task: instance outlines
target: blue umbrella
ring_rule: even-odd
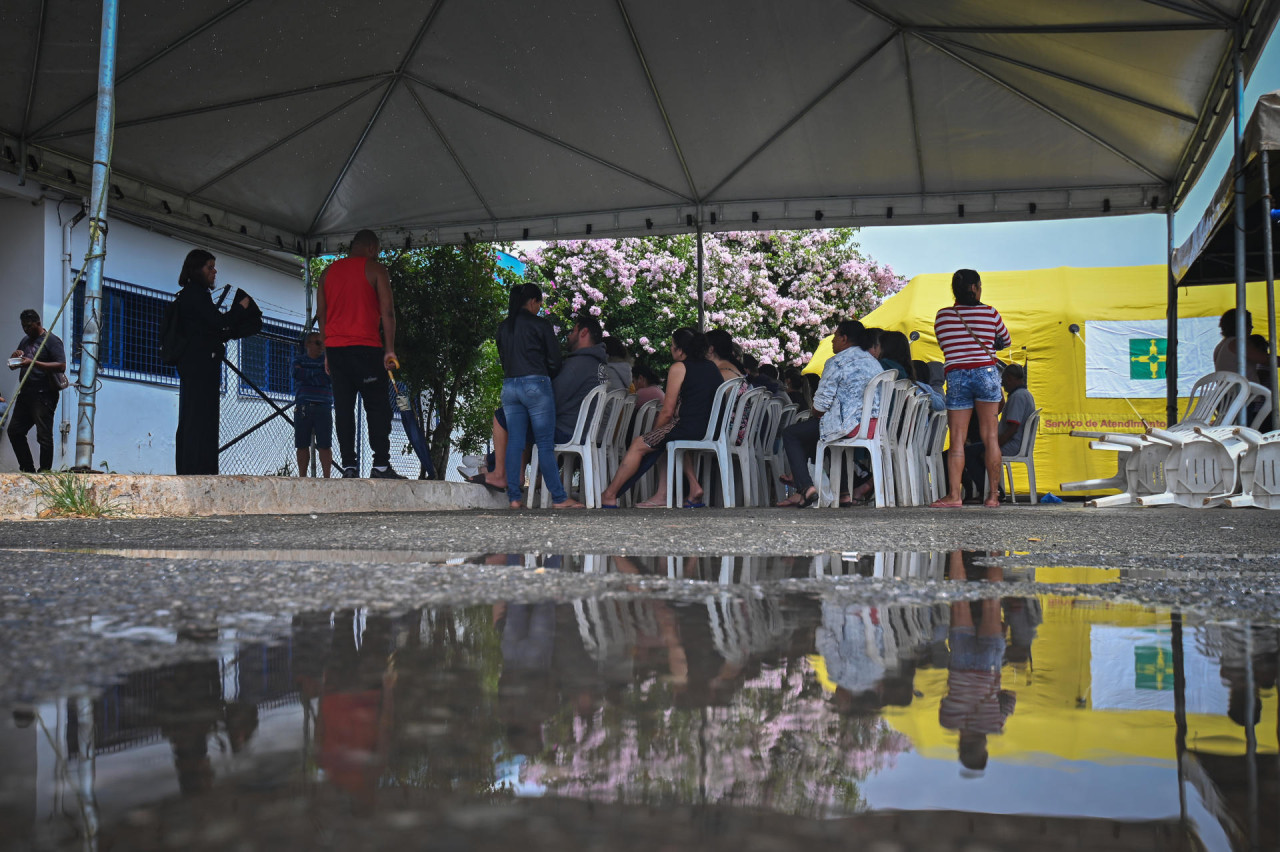
[[[403,428],[429,479],[435,479],[436,475],[428,444],[415,416],[407,386],[401,382],[397,382],[392,372],[388,370],[395,407],[399,411]]]

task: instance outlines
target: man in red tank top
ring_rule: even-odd
[[[392,418],[387,371],[399,366],[394,349],[395,327],[394,307],[387,268],[377,260],[381,244],[374,231],[362,230],[353,237],[348,256],[333,262],[321,275],[317,287],[317,316],[326,351],[326,367],[332,381],[335,429],[339,444],[344,479],[358,477],[355,443],[355,401],[358,394],[365,410],[372,458],[371,478],[405,479],[390,467],[390,433]]]

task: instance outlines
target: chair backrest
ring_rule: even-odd
[[[714,393],[713,402],[707,425],[707,430],[701,440],[713,443],[721,432],[721,428],[727,414],[732,410],[738,388],[745,383],[745,379],[737,377],[723,382]]]
[[[1249,383],[1239,374],[1228,371],[1218,371],[1206,375],[1197,380],[1191,392],[1185,413],[1176,426],[1181,429],[1201,425],[1227,425],[1234,422],[1245,405]]]
[[[929,441],[926,450],[929,455],[938,455],[944,451],[948,430],[947,411],[931,412]]]
[[[589,391],[580,404],[577,420],[569,444],[586,444],[598,434],[600,422],[603,418],[604,412],[603,399],[607,393],[607,385],[600,384]]]
[[[910,397],[908,412],[909,418],[908,431],[904,431],[906,446],[926,451],[931,436],[930,431],[932,413],[928,394],[916,388]]]
[[[1249,423],[1249,427],[1257,430],[1267,418],[1271,411],[1271,393],[1269,388],[1254,382],[1248,383],[1249,393],[1246,403],[1246,409],[1253,404],[1255,400],[1260,400],[1261,403],[1253,418]]]
[[[1032,458],[1039,427],[1042,408],[1036,408],[1024,426],[1022,437],[1019,448],[1013,458],[1024,459]]]
[[[869,380],[863,394],[863,401],[858,430],[854,437],[865,438],[865,427],[873,416],[880,417],[877,435],[890,434],[885,431],[885,419],[888,414],[888,409],[893,403],[893,395],[896,372],[891,370],[879,373]],[[878,407],[878,414],[874,414]]]
[[[726,430],[721,433],[721,437],[729,447],[737,447],[749,444],[750,440],[749,430],[753,421],[758,423],[760,401],[767,393],[764,388],[751,387],[744,384],[737,394],[729,415],[726,419]]]
[[[662,401],[655,399],[642,404],[636,414],[631,435],[631,440],[651,431],[662,406]]]
[[[762,456],[772,455],[784,415],[784,406],[782,400],[772,395],[761,404],[761,417],[758,427],[753,431],[757,440],[756,447],[758,454]]]
[[[629,393],[624,390],[625,395],[621,406],[621,410],[613,434],[614,443],[621,448],[625,449],[629,441],[628,431],[631,424],[637,398],[634,393]]]
[[[598,422],[596,431],[592,433],[596,446],[601,447],[606,446],[614,440],[614,436],[627,394],[625,388],[606,392],[604,400],[603,415]]]
[[[901,379],[896,379],[893,384],[893,402],[887,427],[886,436],[903,445],[909,440],[913,408],[913,401],[918,391],[913,381]]]

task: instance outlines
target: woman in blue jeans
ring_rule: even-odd
[[[537,314],[543,305],[542,291],[537,285],[529,283],[512,288],[508,317],[497,329],[497,347],[504,374],[501,399],[509,437],[506,452],[507,493],[512,508],[523,508],[520,482],[524,449],[530,427],[540,456],[543,479],[552,497],[554,508],[583,508],[582,504],[569,498],[561,482],[554,455],[556,414],[551,378],[560,369],[561,359],[560,346],[550,322]]]

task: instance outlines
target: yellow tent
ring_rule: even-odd
[[[1145,329],[1164,328],[1167,284],[1165,265],[1109,268],[1061,268],[1012,272],[982,272],[984,301],[999,310],[1012,336],[1013,347],[1000,354],[1003,360],[1026,364],[1029,388],[1042,411],[1040,431],[1035,453],[1038,491],[1060,493],[1061,482],[1112,476],[1116,469],[1115,454],[1089,450],[1087,440],[1070,436],[1071,429],[1093,429],[1126,432],[1144,432],[1143,420],[1160,427],[1166,423],[1165,379],[1147,381],[1146,396],[1099,398],[1086,378],[1086,342],[1092,324],[1099,331],[1095,346],[1101,345],[1102,326],[1128,324]],[[913,358],[927,361],[943,360],[932,330],[937,309],[953,303],[949,274],[918,275],[863,320],[866,325],[921,335],[912,345]],[[1179,299],[1179,319],[1212,318],[1198,324],[1216,337],[1217,318],[1234,304],[1234,288],[1227,286],[1185,287]],[[1264,283],[1248,286],[1248,306],[1253,315],[1254,333],[1266,335],[1268,330]],[[1192,380],[1203,373],[1203,346],[1193,360],[1182,347],[1179,357],[1179,380]],[[805,372],[818,372],[831,351],[829,338],[821,344]],[[1143,331],[1143,346],[1155,346],[1156,331]],[[1018,466],[1018,489],[1025,493],[1026,482]],[[1072,323],[1080,326],[1079,336],[1069,333]],[[1148,369],[1148,358],[1143,354],[1142,370]],[[1154,375],[1159,364],[1149,366]]]

